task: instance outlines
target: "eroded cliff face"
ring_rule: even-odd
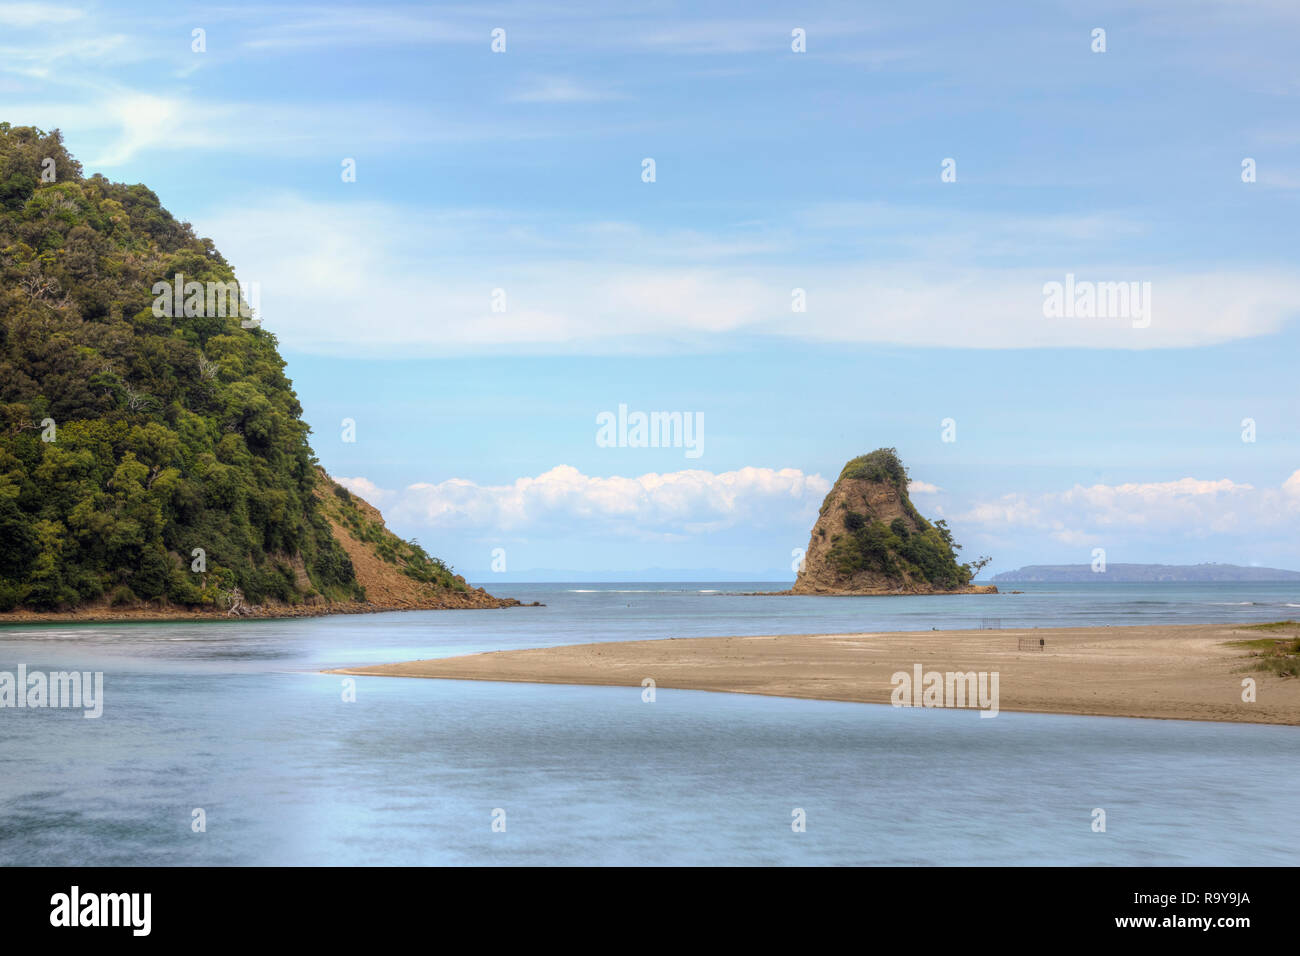
[[[812,531],[802,568],[799,572],[793,590],[797,593],[886,593],[908,589],[911,583],[905,572],[901,575],[890,575],[884,571],[865,567],[851,570],[840,567],[840,563],[831,556],[838,545],[842,550],[844,537],[851,532],[844,526],[848,514],[855,513],[881,519],[886,526],[896,519],[904,520],[912,531],[915,527],[902,508],[901,495],[890,485],[858,479],[839,481],[827,496]]]
[[[454,574],[439,560],[431,557],[415,544],[404,541],[388,529],[379,510],[358,496],[348,492],[319,469],[316,495],[332,533],[349,557],[358,583],[364,590],[365,602],[378,610],[395,610],[510,607],[520,605],[516,599],[494,597],[483,589],[471,587],[462,576]]]
[[[889,448],[850,461],[824,501],[810,537],[803,565],[791,592],[801,594],[996,593],[994,586],[971,585],[972,568],[956,561],[956,548],[943,521],[932,525],[915,508],[908,497],[906,471]]]

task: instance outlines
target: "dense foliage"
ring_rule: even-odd
[[[852,479],[862,479],[875,482],[888,482],[905,491],[908,478],[907,472],[894,448],[882,448],[849,460],[841,471],[839,480]]]
[[[949,589],[966,586],[989,559],[983,558],[971,565],[958,563],[956,553],[962,547],[955,543],[945,521],[929,522],[913,507],[908,494],[908,474],[894,448],[883,448],[850,460],[842,470],[839,481],[861,480],[892,485],[898,494],[899,504],[907,517],[895,517],[888,525],[871,515],[845,510],[842,520],[844,532],[831,537],[830,559],[840,574],[849,575],[862,571],[876,572],[892,578],[901,578],[905,573],[913,582],[925,582],[936,587]]]
[[[973,576],[971,566],[957,563],[954,550],[960,547],[952,542],[950,533],[942,520],[913,532],[900,518],[887,525],[878,519],[868,522],[864,516],[850,511],[845,516],[845,527],[848,533],[832,539],[831,559],[840,573],[849,574],[863,570],[875,571],[891,577],[899,577],[905,570],[914,581],[924,581],[941,588],[954,588],[968,584]]]
[[[330,531],[312,492],[318,478],[305,424],[272,335],[259,327],[243,328],[239,315],[155,315],[153,286],[182,274],[186,281],[234,283],[233,271],[213,245],[167,212],[150,189],[83,177],[81,167],[64,149],[60,134],[0,123],[0,607],[65,608],[110,595],[115,603],[161,601],[190,606],[222,606],[239,589],[248,603],[361,597],[351,562]]]

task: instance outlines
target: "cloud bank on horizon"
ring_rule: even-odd
[[[559,465],[539,475],[492,487],[461,479],[417,483],[402,489],[383,489],[362,476],[335,478],[344,487],[383,508],[392,519],[437,535],[453,529],[479,540],[482,560],[495,548],[508,549],[537,537],[561,533],[578,541],[612,537],[648,542],[689,541],[700,534],[775,532],[802,548],[831,481],[793,469],[750,468],[718,474],[696,469],[633,478],[588,476],[571,466]],[[1103,546],[1114,555],[1131,553],[1149,539],[1173,539],[1190,548],[1217,536],[1288,546],[1300,525],[1300,472],[1299,468],[1277,488],[1260,488],[1232,481],[1185,478],[1176,481],[1082,486],[1039,495],[1012,493],[953,509],[927,499],[921,509],[933,519],[942,518],[971,535],[974,542],[996,548],[1010,531],[1029,528],[1073,550],[1081,564],[1094,547]],[[912,495],[937,496],[942,489],[915,479],[908,486]]]
[[[743,523],[751,527],[783,526],[792,521],[810,521],[832,484],[819,475],[805,475],[796,469],[748,468],[717,474],[697,469],[635,477],[588,477],[572,466],[559,465],[535,477],[522,477],[507,485],[485,486],[463,478],[434,483],[420,482],[399,491],[381,489],[365,478],[336,478],[341,485],[377,504],[385,504],[395,516],[432,529],[463,528],[490,534],[515,535],[568,529],[591,535],[620,535],[634,538],[669,539],[723,530]]]

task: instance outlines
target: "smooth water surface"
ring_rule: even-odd
[[[926,710],[660,689],[653,705],[642,702],[640,689],[357,677],[355,702],[344,702],[340,678],[320,669],[517,647],[695,635],[1258,620],[1294,617],[1300,589],[1282,585],[1024,585],[1025,594],[868,599],[757,597],[734,594],[774,585],[545,585],[494,587],[547,608],[365,615],[279,621],[9,627],[0,629],[0,669],[103,671],[104,716],[85,720],[80,710],[0,709],[0,862],[11,864],[1232,864],[1295,864],[1300,836],[1300,728],[1005,713],[990,721],[971,711]],[[1092,832],[1093,808],[1106,810],[1106,833]],[[206,811],[206,833],[190,829],[195,807]],[[794,810],[806,813],[806,833],[790,829]],[[505,811],[505,833],[491,829],[496,809]]]

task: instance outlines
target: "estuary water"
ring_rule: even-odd
[[[653,705],[642,702],[640,689],[356,677],[355,700],[345,702],[341,679],[323,668],[558,644],[702,635],[1273,620],[1300,617],[1300,587],[1289,585],[1022,585],[1023,594],[936,597],[810,598],[741,595],[773,584],[485,584],[494,592],[547,603],[545,608],[380,614],[270,621],[0,627],[0,672],[102,671],[103,716],[87,720],[80,709],[0,708],[0,863],[11,865],[790,864],[1294,864],[1300,861],[1300,728],[1008,713],[988,721],[972,711],[929,710],[659,689]],[[1093,829],[1097,809],[1105,810],[1106,832]]]

